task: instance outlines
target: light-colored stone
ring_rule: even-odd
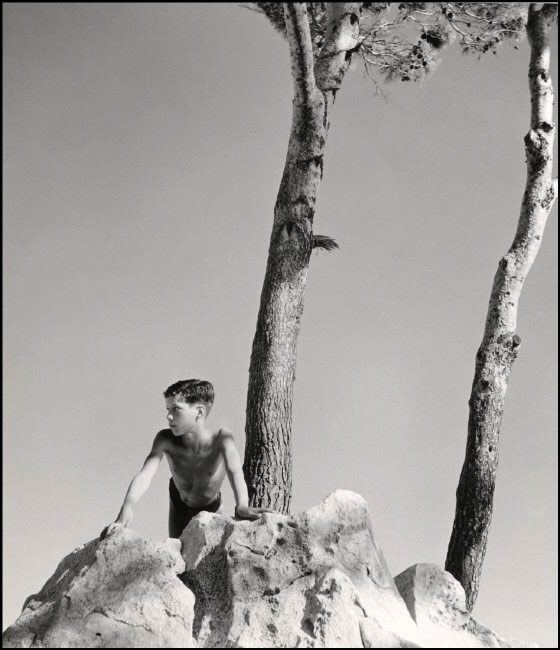
[[[468,623],[467,628],[468,632],[479,640],[484,647],[517,648],[539,648],[538,644],[514,639],[509,639],[507,640],[497,635],[490,629],[471,618]]]
[[[411,616],[417,624],[422,647],[539,647],[535,645],[513,640],[509,641],[499,637],[488,628],[484,627],[471,618],[467,612],[465,593],[461,585],[451,574],[434,564],[416,564],[395,577],[395,583],[406,604]]]
[[[366,502],[357,494],[340,490],[327,497],[321,504],[293,517],[267,513],[257,521],[232,524],[227,518],[202,512],[183,533],[183,555],[187,569],[187,583],[196,595],[194,633],[200,645],[206,647],[363,647],[364,639],[373,647],[406,647],[415,640],[417,630],[397,590],[384,558],[374,539]]]
[[[38,595],[29,598],[19,619],[3,634],[3,647],[351,647],[537,647],[533,645],[506,641],[467,616],[463,589],[453,577],[435,565],[415,565],[393,580],[382,553],[375,541],[366,502],[356,494],[338,489],[318,505],[295,516],[268,514],[256,521],[235,521],[227,516],[203,512],[192,520],[180,539],[154,543],[121,526],[112,526],[106,539],[89,542],[66,557]]]
[[[37,648],[100,647],[122,648],[145,647],[193,647],[192,628],[194,597],[176,576],[184,571],[184,563],[178,551],[178,544],[158,544],[145,539],[128,529],[118,525],[103,541],[94,540],[77,549],[61,561],[55,572],[39,593],[27,599],[22,613],[15,623],[3,634],[3,647]]]
[[[469,617],[466,607],[464,591],[459,583],[452,575],[433,564],[417,564],[410,567],[395,577],[395,582],[398,589],[405,602],[410,614],[417,624],[433,624],[442,625],[455,629],[463,629],[467,624]]]

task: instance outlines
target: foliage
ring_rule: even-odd
[[[363,2],[360,24],[359,44],[354,53],[360,56],[368,73],[376,73],[386,80],[419,81],[438,65],[441,49],[456,40],[465,53],[473,53],[480,56],[490,51],[496,54],[499,46],[507,40],[518,40],[524,36],[528,3],[475,2],[471,3],[452,2],[442,3],[393,3]],[[309,22],[315,57],[320,56],[328,20],[327,3],[307,3]],[[275,29],[285,35],[285,27],[282,3],[272,2],[253,2],[253,8],[266,16]]]
[[[313,248],[315,248],[330,251],[340,247],[335,240],[327,236],[313,234]]]

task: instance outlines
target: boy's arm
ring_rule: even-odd
[[[220,433],[220,447],[224,458],[225,466],[229,481],[233,490],[236,503],[235,513],[236,517],[243,519],[258,519],[264,512],[274,512],[266,508],[260,508],[250,507],[248,503],[248,493],[247,488],[243,474],[241,460],[239,454],[235,445],[232,433],[226,429],[222,429]]]
[[[133,507],[143,494],[147,491],[163,457],[164,432],[160,431],[156,436],[153,443],[152,448],[144,463],[142,468],[133,478],[129,486],[122,506],[115,522],[127,526],[131,521],[133,517]]]

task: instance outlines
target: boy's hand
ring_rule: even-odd
[[[120,525],[115,522],[113,522],[104,528],[101,532],[99,537],[100,541],[112,533],[115,528]]]
[[[100,536],[100,540],[102,540],[116,528],[114,527],[121,525],[126,527],[132,521],[133,517],[133,510],[131,505],[125,503],[122,507],[116,520],[111,524],[105,527],[101,532]]]
[[[240,506],[235,508],[235,517],[239,519],[243,519],[254,520],[260,518],[261,514],[269,513],[273,513],[274,511],[270,509],[266,508],[260,508],[248,506]]]

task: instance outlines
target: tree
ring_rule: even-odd
[[[306,7],[303,3],[284,4],[286,32],[290,46],[294,93],[292,124],[286,161],[274,212],[274,219],[255,337],[253,343],[249,374],[244,472],[252,505],[267,506],[287,514],[290,505],[292,465],[291,452],[291,414],[297,340],[303,306],[303,296],[311,252],[314,245],[312,227],[317,194],[323,171],[323,158],[332,107],[351,57],[348,53],[357,46],[359,33],[359,3],[329,4],[329,16],[322,56],[314,61],[314,47]]]
[[[527,34],[530,44],[529,85],[531,101],[530,129],[525,138],[527,179],[515,238],[508,252],[500,261],[494,278],[482,342],[476,355],[476,367],[469,404],[468,434],[465,459],[457,489],[455,517],[445,565],[446,569],[460,581],[466,592],[467,608],[471,611],[476,601],[491,519],[498,460],[498,444],[506,391],[512,365],[519,351],[521,338],[515,333],[519,300],[524,281],[538,252],[548,216],[557,195],[557,181],[552,181],[553,149],[555,126],[552,120],[553,90],[549,69],[550,55],[549,33],[552,22],[557,13],[557,5],[545,5],[539,10],[533,2],[529,8]]]
[[[522,3],[371,3],[263,3],[254,4],[287,39],[289,43],[294,90],[292,125],[284,170],[274,210],[274,219],[249,371],[244,472],[252,505],[271,507],[283,513],[289,513],[292,480],[291,417],[298,334],[303,307],[303,297],[312,248],[321,246],[322,238],[313,235],[313,222],[318,191],[322,177],[325,149],[335,99],[353,57],[360,56],[368,73],[378,72],[387,80],[417,81],[435,68],[440,50],[455,38],[468,51],[480,54],[493,50],[508,37],[518,37],[523,27]],[[330,249],[336,244],[327,238]]]

